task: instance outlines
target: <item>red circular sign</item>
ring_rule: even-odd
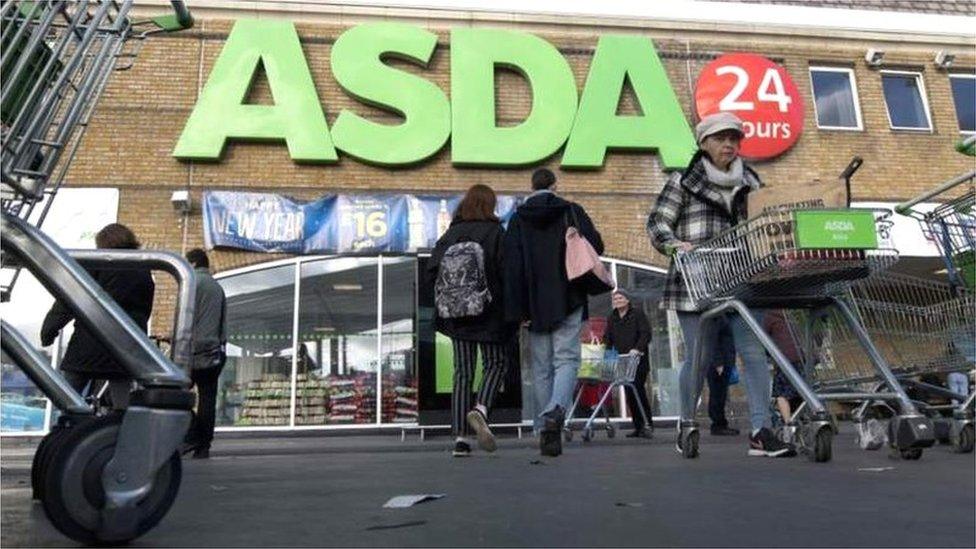
[[[802,99],[795,84],[784,68],[759,55],[744,53],[734,53],[721,56],[710,63],[700,72],[695,91],[695,104],[699,118],[721,111],[732,112],[744,121],[745,138],[742,143],[741,154],[744,158],[755,160],[769,159],[780,155],[794,145],[802,132],[804,112]]]

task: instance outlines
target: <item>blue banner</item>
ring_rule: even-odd
[[[461,199],[461,195],[447,196],[396,194],[328,195],[315,201],[301,202],[275,194],[217,191],[207,191],[203,197],[204,239],[207,248],[226,247],[271,253],[286,253],[290,254],[412,252],[433,247],[438,239],[449,227],[454,211]],[[517,196],[499,196],[495,214],[506,224],[521,201]]]

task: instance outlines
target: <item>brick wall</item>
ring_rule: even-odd
[[[172,190],[188,189],[196,206],[207,189],[242,189],[280,193],[308,199],[332,192],[430,191],[456,193],[475,183],[485,183],[504,193],[525,192],[531,169],[461,169],[451,166],[449,145],[433,158],[414,168],[385,169],[365,165],[347,157],[331,167],[293,164],[283,144],[233,143],[220,163],[184,163],[169,156],[233,22],[225,20],[200,20],[192,31],[150,37],[133,69],[113,75],[67,177],[68,185],[120,187],[120,221],[131,226],[148,247],[178,251],[203,245],[200,209],[192,211],[185,226],[168,202]],[[757,52],[784,63],[804,97],[806,117],[803,135],[796,146],[778,159],[754,166],[769,186],[795,185],[814,178],[835,178],[854,154],[866,160],[855,180],[852,193],[857,200],[904,200],[972,166],[972,161],[951,150],[959,135],[947,74],[931,63],[935,51],[946,46],[845,39],[827,40],[810,37],[784,38],[761,34],[748,36],[675,29],[646,31],[655,42],[685,114],[692,120],[692,80],[715,55],[732,51]],[[607,241],[607,255],[647,263],[662,264],[662,258],[651,251],[643,232],[644,216],[666,177],[653,155],[610,153],[602,171],[559,171],[560,153],[546,163],[558,173],[562,193],[588,208]],[[887,51],[886,62],[892,67],[922,71],[934,126],[932,133],[890,131],[882,97],[880,72],[867,68],[862,58],[867,48],[880,46]],[[854,68],[865,127],[861,132],[817,130],[810,90],[808,66],[823,63]],[[345,26],[302,23],[297,26],[330,127],[342,108],[380,119],[391,119],[389,114],[353,101],[340,90],[329,72],[330,46]],[[539,35],[556,45],[567,56],[581,90],[598,36],[613,29],[522,25],[515,27]],[[529,110],[529,88],[511,73],[498,76],[499,95],[498,118],[515,122]],[[441,40],[428,71],[402,63],[403,69],[424,75],[449,93],[449,25],[430,24]],[[218,250],[211,260],[219,271],[278,258],[264,254]],[[172,291],[163,283],[155,329],[168,325]],[[957,70],[973,72],[976,62],[972,44],[958,45]],[[270,102],[267,83],[259,80],[251,94],[253,102]],[[625,96],[622,110],[634,112],[634,102]]]

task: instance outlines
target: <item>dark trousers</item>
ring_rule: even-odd
[[[626,399],[629,412],[632,418],[634,429],[638,431],[648,428],[653,428],[653,425],[644,425],[644,416],[649,422],[652,421],[651,409],[646,391],[646,384],[649,373],[649,362],[642,361],[638,366],[636,371],[634,384],[637,394],[636,400],[631,391],[625,390]],[[641,408],[643,409],[645,415],[641,415]]]
[[[476,401],[490,410],[496,395],[503,384],[509,359],[507,351],[508,345],[503,343],[487,343],[452,339],[454,354],[454,368],[452,402],[452,428],[454,436],[469,436],[471,430],[467,423],[466,414],[473,409],[471,401],[477,361],[477,352],[480,347],[484,367],[482,383]]]
[[[725,366],[720,374],[717,367],[712,367],[708,370],[707,377],[709,388],[708,411],[711,422],[711,427],[716,428],[721,428],[728,427],[728,421],[725,414],[725,410],[727,401],[729,384],[729,378],[731,371],[730,366]]]
[[[197,409],[187,436],[188,442],[202,448],[209,448],[214,437],[216,400],[219,377],[223,369],[224,363],[220,365],[202,369],[195,369],[191,371],[191,378],[198,391]]]
[[[113,378],[109,380],[96,378],[94,374],[66,370],[61,373],[71,387],[83,397],[93,396],[101,392],[104,386],[108,384],[100,403],[116,410],[123,410],[127,408],[132,384],[128,379]]]

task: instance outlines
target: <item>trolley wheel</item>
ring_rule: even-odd
[[[585,427],[582,431],[581,437],[584,442],[590,442],[593,437],[593,431],[591,427]]]
[[[699,455],[699,450],[700,434],[698,429],[687,431],[682,431],[680,435],[680,444],[682,456],[688,459],[697,458]]]
[[[571,429],[567,427],[568,428],[564,428],[563,433],[564,440],[567,442],[571,442],[573,439],[573,433]]]
[[[54,425],[48,434],[43,437],[36,449],[32,460],[31,473],[32,498],[35,500],[42,500],[44,492],[44,479],[53,454],[56,447],[67,432],[67,428],[58,425]]]
[[[606,427],[607,435],[608,438],[614,438],[616,434],[616,429],[614,425],[609,423]]]
[[[808,455],[811,460],[818,463],[829,462],[832,458],[832,441],[834,433],[832,427],[825,426],[820,428],[814,436],[813,445]]]
[[[47,517],[60,532],[75,541],[87,544],[103,543],[122,544],[140,536],[155,526],[166,514],[175,500],[182,476],[181,461],[177,451],[159,470],[148,493],[136,506],[133,512],[138,513],[136,530],[129,539],[104,540],[99,538],[98,531],[101,521],[101,511],[105,505],[105,496],[102,484],[102,472],[113,456],[123,415],[113,413],[81,424],[67,431],[59,445],[55,448],[44,478],[43,506]]]
[[[976,438],[976,427],[972,424],[968,424],[963,426],[959,433],[958,438],[953,445],[953,451],[960,453],[971,453],[974,449],[974,438]]]
[[[898,457],[904,460],[918,460],[922,457],[923,449],[921,448],[908,448],[898,450]]]

